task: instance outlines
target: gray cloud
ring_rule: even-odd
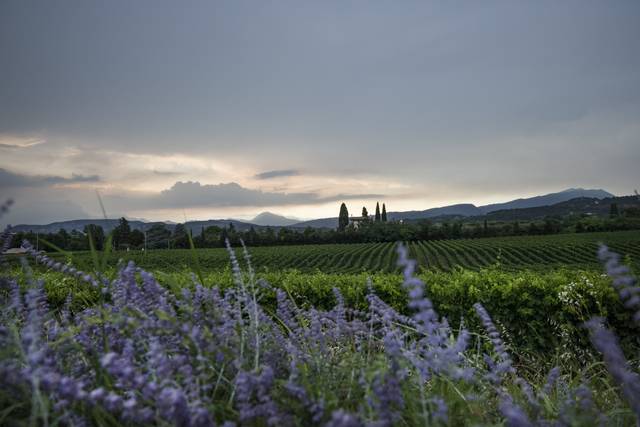
[[[68,178],[58,176],[44,175],[27,175],[15,173],[0,167],[0,188],[34,187],[41,187],[59,184],[84,183],[91,182],[99,182],[101,178],[97,175],[92,175],[88,176],[79,174],[72,173],[72,177]]]
[[[255,175],[254,178],[261,180],[265,180],[274,178],[296,176],[300,175],[300,171],[293,169],[288,169],[284,170],[276,170],[263,172]]]
[[[190,182],[177,182],[169,189],[163,191],[158,195],[150,198],[144,203],[161,208],[181,208],[209,206],[220,207],[242,207],[247,206],[256,207],[288,205],[318,204],[327,202],[343,200],[380,198],[384,196],[377,194],[340,194],[324,197],[312,192],[298,193],[272,192],[266,192],[259,190],[245,188],[236,183],[223,183],[215,185],[204,184],[188,181]]]
[[[35,152],[47,152],[28,170],[69,177],[71,171],[98,173],[111,188],[125,192],[127,178],[155,189],[153,181],[239,182],[248,176],[271,183],[286,164],[305,171],[296,184],[302,189],[323,187],[323,192],[339,193],[343,181],[354,184],[343,192],[413,194],[419,210],[447,200],[483,202],[572,187],[598,187],[623,195],[637,186],[637,165],[640,154],[640,54],[640,1],[605,2],[585,0],[514,2],[495,1],[475,2],[307,2],[284,0],[273,3],[240,0],[197,2],[187,9],[169,0],[36,2],[8,0],[0,8],[0,61],[3,65],[0,83],[0,167],[11,169]],[[227,203],[247,203],[245,197],[257,197],[261,203],[294,200],[323,200],[312,193],[288,194],[279,190],[258,194],[236,190],[224,198],[222,189],[182,188]],[[105,152],[185,156],[224,163],[214,174],[205,167],[198,171],[175,160],[163,165],[159,159],[145,165],[99,154]],[[170,192],[143,203],[170,204],[182,199]],[[79,154],[65,148],[82,146]],[[46,144],[30,147],[42,139]]]
[[[27,149],[31,147],[45,143],[46,141],[45,139],[38,137],[33,137],[14,135],[8,135],[0,134],[0,149],[18,150],[23,149]]]
[[[153,174],[158,176],[171,177],[179,176],[185,174],[182,172],[173,171],[153,170]]]

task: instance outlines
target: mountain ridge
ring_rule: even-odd
[[[576,198],[592,196],[598,196],[591,198],[601,199],[615,197],[612,193],[599,189],[570,188],[562,191],[526,198],[515,199],[507,202],[478,206],[468,203],[458,204],[413,211],[389,212],[387,217],[392,220],[413,220],[434,218],[442,216],[451,216],[474,217],[485,215],[495,211],[513,209],[524,209],[530,207],[538,207],[551,205]],[[308,226],[320,228],[333,228],[337,227],[338,217],[332,217],[306,221],[293,225],[297,227],[304,227]]]
[[[525,198],[521,198],[502,203],[496,203],[478,207],[485,213],[488,213],[500,210],[509,209],[522,209],[526,208],[552,205],[576,198],[592,198],[601,199],[614,197],[613,194],[601,189],[593,189],[571,188],[559,192]]]
[[[296,219],[290,218],[267,211],[264,211],[257,215],[252,219],[249,222],[256,225],[265,226],[290,226],[300,222],[300,220]]]
[[[469,203],[464,203],[432,208],[423,210],[388,212],[388,219],[393,220],[417,220],[449,216],[454,217],[461,217],[478,218],[484,216],[491,218],[511,217],[520,219],[528,215],[543,215],[546,210],[537,209],[556,205],[576,199],[583,199],[583,205],[593,207],[593,200],[605,200],[611,198],[617,198],[613,194],[600,189],[572,188],[558,192],[527,198],[514,199],[508,202],[479,206]],[[196,234],[203,228],[211,226],[225,227],[232,223],[235,228],[242,231],[252,228],[259,229],[268,227],[277,228],[285,227],[300,228],[312,227],[319,228],[336,228],[338,224],[338,217],[323,218],[306,221],[299,221],[266,211],[259,214],[250,221],[243,221],[232,219],[214,219],[185,222],[186,227]],[[108,232],[117,226],[119,219],[82,219],[80,220],[58,221],[43,225],[21,224],[11,227],[11,231],[30,231],[44,233],[56,232],[61,228],[67,231],[77,230],[82,231],[85,225],[92,224],[100,225]],[[146,230],[157,224],[163,224],[172,231],[176,224],[162,221],[146,222],[131,219],[129,223],[132,229]],[[577,207],[577,201],[575,205],[560,206],[556,210],[561,213]],[[283,225],[266,224],[273,221],[279,221]],[[262,223],[255,223],[256,218]],[[550,201],[557,201],[546,205]]]

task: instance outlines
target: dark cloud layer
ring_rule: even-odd
[[[299,193],[267,192],[243,187],[236,183],[223,183],[215,185],[203,184],[196,182],[176,182],[172,187],[151,198],[146,202],[160,208],[201,207],[205,206],[218,207],[244,207],[248,206],[255,207],[294,205],[317,204],[341,200],[383,198],[378,194],[339,194],[331,196],[321,196],[315,193]]]
[[[254,178],[261,180],[283,177],[297,176],[300,175],[300,171],[293,169],[287,169],[285,170],[278,170],[268,171],[256,174]]]
[[[171,0],[70,0],[62,2],[39,0],[0,0],[0,163],[0,188],[18,187],[27,200],[35,190],[101,179],[105,186],[122,193],[121,209],[153,209],[164,206],[249,206],[306,204],[355,197],[338,193],[410,194],[418,210],[446,200],[480,202],[577,187],[601,188],[624,195],[637,186],[640,151],[640,1],[569,0],[454,2],[439,1],[365,2],[280,0],[275,3],[245,0],[193,1],[187,6]],[[294,175],[298,190],[265,192],[232,184],[206,185],[195,182],[271,182]],[[184,181],[158,195],[127,199],[125,176],[137,180],[136,188],[161,189],[169,182]],[[45,152],[27,168],[22,164],[35,152]],[[316,187],[335,197],[303,192]],[[78,189],[63,188],[71,200],[77,196]]]
[[[86,183],[99,182],[101,178],[97,175],[91,175],[89,176],[73,173],[71,177],[67,178],[58,176],[44,175],[27,175],[15,173],[2,168],[0,168],[0,188],[38,187],[43,187],[60,184]]]

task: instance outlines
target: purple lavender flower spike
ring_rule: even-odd
[[[448,422],[448,408],[444,400],[438,397],[430,398],[429,402],[435,407],[431,414],[433,421],[445,424],[449,423]]]
[[[510,396],[503,396],[499,408],[506,420],[506,425],[509,427],[533,427],[534,425],[530,420],[524,411],[518,405],[514,403]]]
[[[190,425],[190,415],[185,394],[182,390],[172,387],[167,387],[161,391],[158,397],[158,406],[162,415],[173,422],[177,426],[186,427]]]
[[[516,373],[510,356],[507,351],[498,331],[489,314],[486,310],[480,303],[477,303],[473,306],[482,323],[484,328],[488,335],[495,351],[498,356],[499,363],[495,365],[491,362],[490,369],[491,372],[490,379],[497,384],[499,384],[503,375],[509,373]]]
[[[364,425],[357,416],[342,410],[337,410],[332,413],[331,418],[329,422],[325,424],[325,427],[361,427]]]
[[[89,274],[76,269],[76,268],[63,265],[59,262],[57,262],[49,257],[41,251],[36,251],[32,244],[28,240],[23,240],[22,244],[22,248],[26,249],[29,254],[39,263],[47,267],[69,275],[90,284],[95,287],[99,286],[96,278]]]
[[[550,395],[552,392],[557,383],[561,373],[561,371],[560,367],[555,366],[549,373],[547,377],[547,380],[543,389],[543,393],[546,395]]]
[[[630,269],[621,263],[619,254],[613,252],[605,245],[601,245],[598,251],[599,258],[604,263],[607,275],[612,278],[612,283],[619,295],[625,307],[634,312],[633,318],[636,323],[640,324],[640,287],[636,285],[637,281],[633,276]]]
[[[629,403],[639,421],[640,419],[640,375],[632,371],[619,345],[618,340],[615,334],[604,327],[600,318],[594,318],[585,323],[591,333],[591,340],[595,348],[603,355],[604,361],[608,371],[621,388],[625,397]]]
[[[371,404],[377,415],[379,420],[379,425],[386,426],[392,426],[401,416],[400,412],[404,407],[404,401],[401,387],[402,373],[397,361],[393,360],[390,367],[390,371],[383,376],[377,375],[372,382],[372,389],[376,398]]]

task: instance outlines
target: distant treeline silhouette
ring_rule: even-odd
[[[248,246],[267,246],[309,244],[354,243],[410,241],[477,238],[507,236],[614,231],[640,229],[640,215],[633,211],[621,215],[614,208],[608,218],[592,216],[569,216],[562,218],[548,218],[536,221],[502,221],[498,222],[480,221],[470,222],[455,218],[434,222],[427,220],[407,222],[398,221],[366,220],[348,224],[341,229],[269,227],[242,231],[235,228],[232,223],[225,227],[212,226],[201,229],[199,233],[191,232],[191,240],[196,248],[209,248],[224,247],[226,238],[235,245],[242,241]],[[126,218],[121,218],[119,224],[112,232],[112,244],[114,249],[125,250],[190,248],[190,241],[187,228],[182,224],[177,224],[172,231],[162,224],[157,224],[145,231],[132,230]],[[100,251],[108,240],[102,227],[92,224],[85,227],[83,231],[66,231],[62,229],[56,233],[38,234],[31,232],[17,232],[12,240],[14,246],[19,246],[23,239],[33,242],[41,249],[54,251],[54,247],[69,251],[90,250],[89,237],[93,239],[94,246]]]

